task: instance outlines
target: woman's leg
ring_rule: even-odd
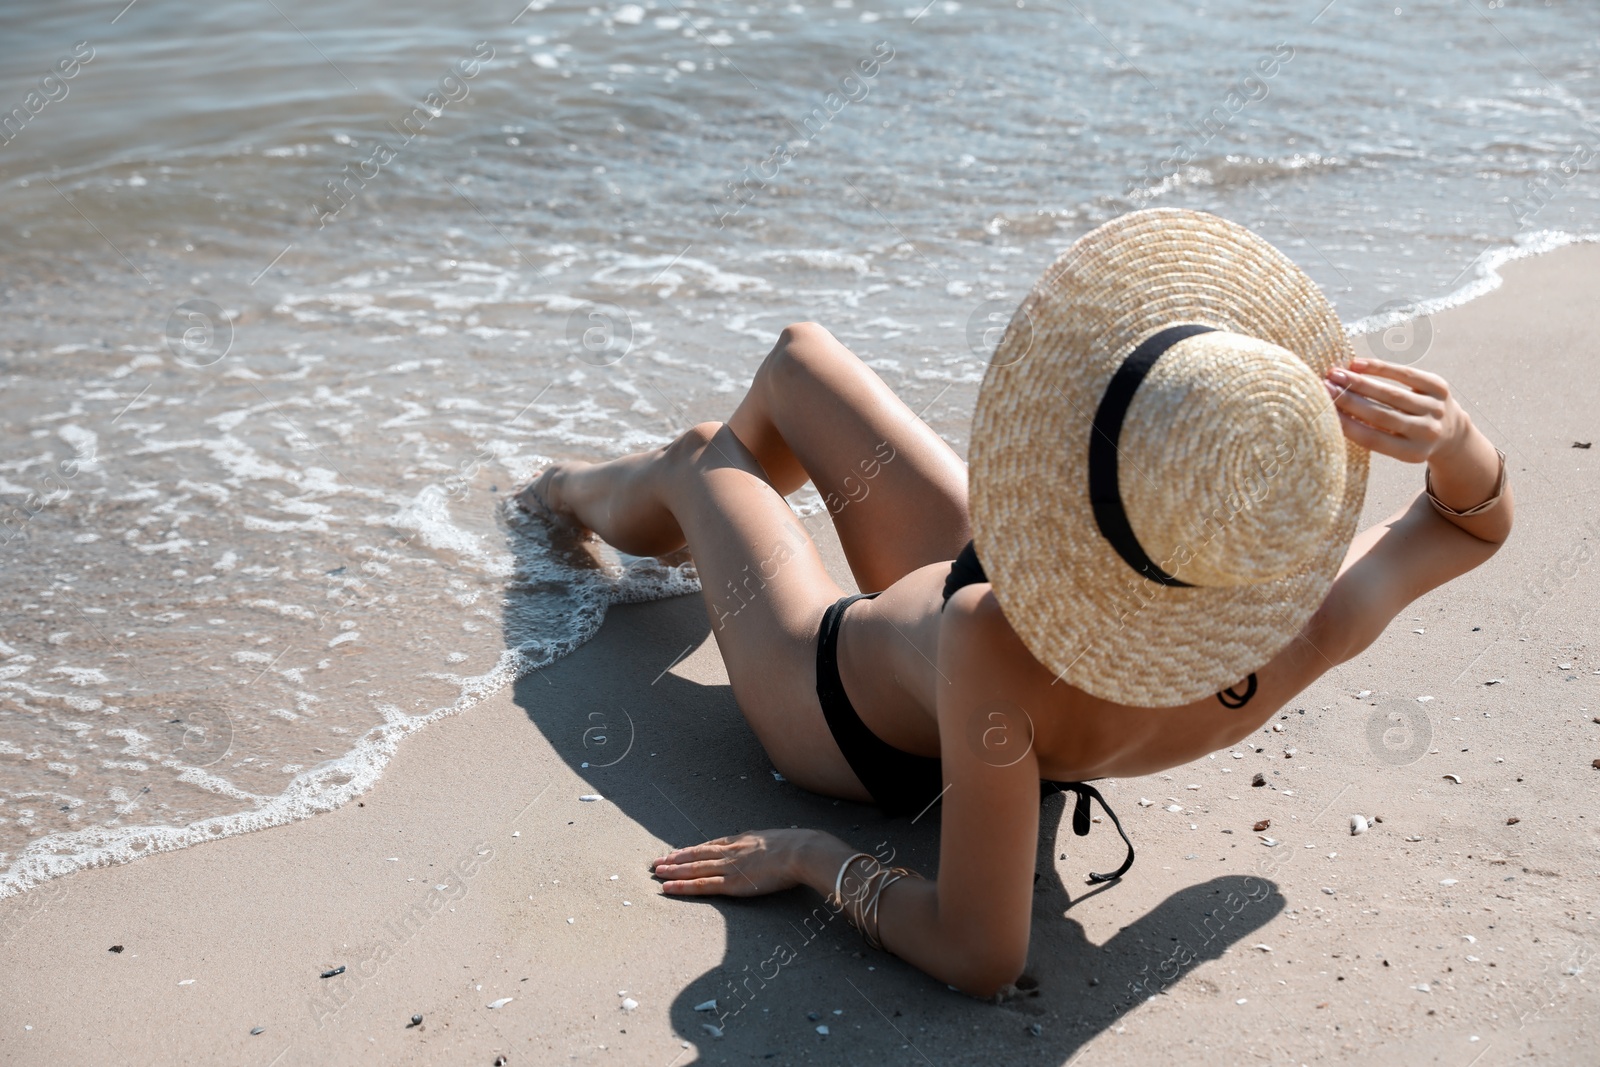
[[[787,326],[758,371],[750,390],[728,424],[755,456],[779,493],[787,495],[810,479],[826,503],[856,581],[863,591],[880,591],[917,567],[954,558],[969,538],[966,465],[886,384],[828,331],[812,322]]]
[[[657,556],[688,544],[699,572],[706,609],[739,706],[777,769],[802,787],[831,796],[863,800],[868,798],[834,742],[815,697],[816,627],[825,607],[843,593],[828,575],[809,536],[750,451],[725,425],[710,422],[693,428],[662,449],[597,464],[562,464],[551,468],[528,490],[559,514],[568,515],[624,552]]]

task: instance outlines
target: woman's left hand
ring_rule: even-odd
[[[747,897],[777,892],[800,884],[799,859],[801,846],[814,835],[812,831],[799,829],[776,829],[741,833],[677,850],[651,862],[651,868],[668,895],[723,895]]]
[[[1336,367],[1329,372],[1325,383],[1338,411],[1344,436],[1369,449],[1405,462],[1422,463],[1464,439],[1471,422],[1451,395],[1448,384],[1438,375],[1378,359],[1354,358],[1347,371]]]

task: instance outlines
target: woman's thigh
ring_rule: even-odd
[[[952,449],[869,368],[825,329],[810,323],[786,328],[730,424],[760,459],[780,492],[791,492],[809,478],[825,502],[857,584],[864,591],[880,591],[916,568],[955,557],[969,538],[966,466]]]
[[[777,769],[800,786],[827,795],[866,800],[866,795],[832,738],[815,695],[816,636],[822,612],[843,593],[826,571],[814,544],[782,496],[773,488],[756,458],[726,426],[712,423],[696,427],[669,448],[676,454],[661,493],[684,535],[701,580],[704,603],[739,706]]]

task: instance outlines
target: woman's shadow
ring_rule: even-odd
[[[1080,873],[1115,866],[1123,849],[1108,821],[1083,840],[1060,836],[1065,800],[1059,795],[1044,803],[1029,966],[1019,992],[999,1005],[973,1000],[863,943],[854,929],[807,888],[758,898],[675,899],[674,906],[717,909],[726,925],[724,962],[682,988],[670,1010],[675,1031],[698,1048],[700,1062],[866,1062],[937,1064],[972,1062],[1063,1063],[1137,1004],[1183,983],[1192,970],[1264,925],[1283,908],[1283,898],[1271,881],[1240,875],[1216,877],[1173,894],[1100,945],[1091,944],[1070,910],[1118,887],[1068,888],[1058,866]],[[683,676],[678,667],[711,638],[700,597],[683,596],[651,603],[613,606],[596,636],[579,650],[517,681],[513,698],[563,761],[651,835],[676,847],[743,830],[796,825],[824,830],[879,856],[932,875],[937,870],[938,808],[913,821],[885,818],[873,807],[819,797],[778,779],[725,684],[705,685]],[[1185,994],[1219,995],[1215,986],[1198,976],[1185,983]],[[513,586],[509,608],[539,589]],[[1126,880],[1141,877],[1137,863]]]

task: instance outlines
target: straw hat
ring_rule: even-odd
[[[1330,304],[1310,279],[1270,244],[1238,225],[1195,210],[1155,209],[1125,215],[1083,236],[1047,270],[1014,314],[985,374],[974,417],[970,457],[970,513],[977,553],[1008,622],[1034,656],[1066,682],[1096,696],[1128,705],[1173,707],[1232,688],[1265,664],[1293,638],[1325,597],[1355,531],[1365,491],[1368,452],[1345,439],[1322,380],[1330,367],[1348,365],[1352,347]]]

